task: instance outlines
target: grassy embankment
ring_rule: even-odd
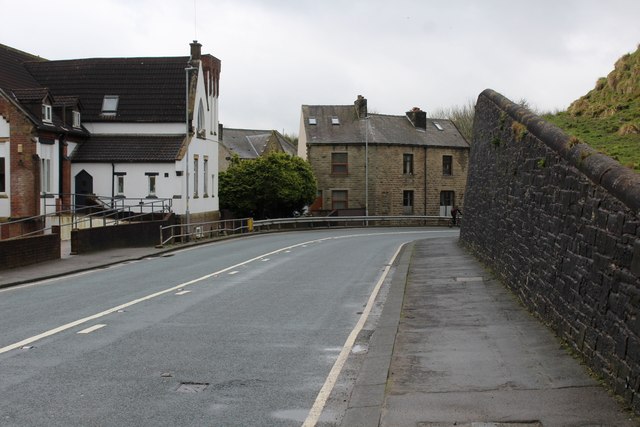
[[[634,53],[625,55],[616,62],[615,68],[609,75],[598,80],[594,89],[584,96],[572,103],[567,111],[545,116],[543,117],[561,128],[567,133],[576,137],[601,152],[613,158],[636,172],[640,174],[640,47]]]

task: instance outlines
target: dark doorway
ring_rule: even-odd
[[[87,195],[93,194],[93,177],[89,173],[83,170],[75,176],[75,200],[76,210],[84,208],[88,205]]]

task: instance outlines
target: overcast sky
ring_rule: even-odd
[[[222,60],[220,118],[226,128],[273,129],[298,135],[301,104],[352,104],[359,93],[367,97],[370,112],[399,115],[416,106],[430,112],[474,102],[481,91],[490,87],[516,102],[524,98],[537,110],[565,110],[570,103],[593,88],[598,77],[608,75],[618,57],[636,50],[640,41],[640,0],[369,0],[34,0],[30,1],[0,0],[0,43],[52,60],[98,57],[188,56],[190,42],[196,38],[203,46],[201,50]]]

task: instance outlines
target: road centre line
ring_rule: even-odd
[[[388,234],[411,234],[440,233],[440,231],[414,231],[387,233],[371,233],[326,237],[312,240],[281,248],[252,258],[220,270],[157,292],[133,300],[92,315],[65,324],[25,339],[13,344],[0,348],[0,354],[2,354],[25,346],[75,327],[125,309],[135,305],[141,303],[195,284],[224,273],[228,272],[255,261],[289,250],[300,247],[305,247],[308,245],[325,241],[353,237],[361,237],[374,236]]]
[[[88,334],[102,328],[106,326],[106,324],[97,324],[95,325],[90,327],[83,330],[77,332],[77,334]]]
[[[95,314],[60,326],[41,333],[10,345],[0,348],[0,354],[31,344],[35,342],[83,324],[103,317],[135,305],[175,291],[181,290],[186,287],[203,281],[220,274],[235,270],[240,267],[287,250],[318,242],[318,241],[331,239],[331,236],[326,238],[317,239],[285,247],[260,255],[223,269],[177,285],[172,287],[128,302]]]
[[[314,403],[302,427],[314,427],[317,423],[346,361],[353,348],[356,339],[363,327],[372,309],[379,291],[387,276],[394,262],[401,250],[408,242],[405,242],[400,245],[390,260],[386,265],[382,274],[375,286],[370,296],[366,306],[359,320],[347,339],[323,386],[318,394]]]

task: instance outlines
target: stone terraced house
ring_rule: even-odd
[[[427,118],[426,112],[415,108],[403,115],[368,114],[366,99],[360,95],[353,105],[302,105],[298,155],[309,161],[318,182],[318,196],[311,208],[312,213],[318,215],[413,215],[448,216],[454,206],[463,207],[469,152],[469,144],[450,120]]]

